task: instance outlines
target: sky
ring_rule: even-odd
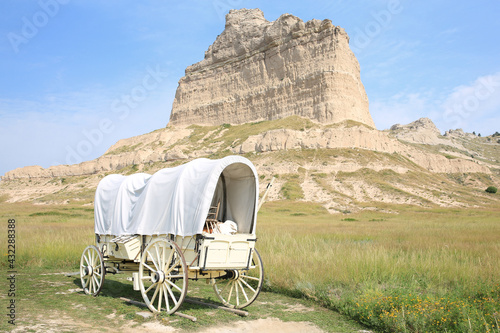
[[[186,67],[203,59],[204,53],[224,29],[226,13],[231,9],[260,8],[269,22],[287,12],[304,20],[327,19],[346,30],[350,37],[350,45],[360,64],[362,81],[370,101],[370,112],[378,129],[388,129],[395,123],[406,124],[423,117],[429,117],[441,131],[459,128],[487,136],[500,129],[500,0],[458,1],[445,0],[425,1],[393,0],[320,0],[316,1],[198,0],[173,1],[91,0],[2,0],[0,4],[0,145],[0,175],[15,168],[32,165],[48,166],[77,163],[97,158],[118,140],[150,132],[167,125],[179,78],[183,76]]]

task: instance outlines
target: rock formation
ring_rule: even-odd
[[[473,207],[498,205],[500,199],[484,194],[485,187],[500,182],[498,149],[500,142],[466,133],[461,130],[447,131],[443,137],[430,119],[423,118],[406,125],[395,125],[389,130],[376,130],[368,110],[368,101],[359,76],[359,65],[348,45],[348,37],[344,31],[327,20],[305,22],[287,13],[271,23],[265,20],[260,10],[239,10],[228,13],[226,28],[206,53],[204,60],[186,69],[186,76],[180,80],[169,126],[146,134],[118,141],[102,157],[75,165],[63,165],[46,168],[35,166],[20,168],[7,172],[0,182],[0,202],[30,201],[40,203],[58,203],[73,200],[91,204],[97,183],[108,173],[129,174],[139,172],[151,173],[165,167],[172,167],[198,157],[218,158],[229,154],[245,154],[255,164],[261,179],[261,191],[272,176],[277,175],[274,188],[279,189],[268,196],[270,201],[286,198],[281,189],[289,183],[301,189],[303,196],[300,200],[319,202],[330,212],[356,211],[360,202],[370,206],[373,202],[405,204]],[[185,127],[191,123],[210,126]]]
[[[426,144],[449,144],[449,140],[444,140],[441,136],[439,129],[435,125],[429,118],[421,118],[406,125],[394,124],[390,129],[391,134],[397,138],[401,140],[413,143]]]
[[[400,140],[415,143],[423,143],[429,145],[440,145],[459,148],[469,155],[463,146],[453,140],[446,138],[438,138],[439,131],[431,121],[425,118],[407,125],[394,125],[390,132],[376,130],[360,124],[316,125],[309,129],[275,128],[234,140],[231,144],[225,143],[225,129],[221,126],[217,129],[210,131],[194,142],[189,139],[197,131],[186,128],[165,128],[146,134],[118,141],[102,157],[75,165],[67,165],[53,166],[45,169],[39,166],[19,168],[8,172],[3,176],[2,180],[61,177],[87,175],[116,170],[135,165],[191,159],[229,151],[234,154],[241,154],[303,149],[334,149],[354,148],[405,156],[415,164],[431,172],[450,173],[478,172],[488,174],[492,173],[488,166],[480,164],[463,154],[456,159],[450,160],[443,155],[421,150],[390,137],[396,135]],[[239,132],[236,125],[232,132]],[[204,132],[202,127],[199,131]]]
[[[312,20],[305,23],[300,19],[290,14],[283,14],[274,22],[267,21],[260,9],[231,10],[226,17],[225,29],[208,49],[203,60],[187,68],[184,77],[180,79],[172,109],[169,125],[180,126],[195,124],[203,125],[238,124],[266,120],[271,120],[297,115],[325,124],[341,122],[348,119],[358,121],[371,127],[375,127],[368,108],[368,99],[361,81],[359,64],[349,46],[349,38],[344,29],[333,25],[330,20]]]

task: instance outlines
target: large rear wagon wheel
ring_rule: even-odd
[[[179,247],[174,242],[167,239],[160,238],[149,244],[145,249],[141,257],[139,269],[139,282],[141,293],[145,302],[149,309],[155,313],[165,310],[167,314],[172,314],[181,306],[187,292],[188,284],[188,272],[186,263],[183,255]]]
[[[255,266],[248,271],[244,270],[228,270],[226,276],[213,280],[213,287],[216,294],[222,303],[227,307],[240,309],[249,306],[258,296],[261,290],[264,278],[264,270],[261,258],[257,250],[253,248],[252,261],[251,266]]]
[[[91,246],[86,247],[82,254],[80,265],[80,276],[83,289],[85,293],[93,296],[97,296],[101,290],[104,281],[105,275],[105,269],[103,256],[100,250],[94,245],[89,245]]]

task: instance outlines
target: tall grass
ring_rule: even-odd
[[[94,244],[94,228],[93,209],[88,207],[68,206],[50,206],[21,203],[22,204],[0,204],[0,215],[5,221],[9,218],[16,218],[16,267],[20,268],[39,267],[51,268],[70,267],[78,267],[79,258],[87,245]],[[0,245],[3,250],[7,248],[5,236],[1,238]],[[0,263],[0,267],[5,267],[8,263],[4,260]]]
[[[365,324],[382,330],[393,331],[461,331],[465,328],[475,331],[499,330],[500,312],[500,212],[453,210],[421,210],[409,207],[399,207],[399,215],[368,212],[356,214],[347,221],[341,216],[334,216],[320,212],[317,207],[313,212],[310,204],[290,203],[268,203],[259,216],[259,246],[264,258],[270,287],[282,291],[315,298]]]
[[[329,215],[320,205],[288,201],[269,202],[264,205],[258,217],[257,233],[259,240],[257,245],[264,261],[267,288],[297,296],[314,298],[362,323],[382,331],[437,332],[489,331],[500,332],[500,210],[422,209],[410,206],[380,207],[400,214],[391,214],[371,211],[348,215]],[[4,219],[16,217],[16,263],[19,270],[42,266],[47,269],[76,268],[83,249],[90,244],[94,244],[93,211],[91,207],[71,206],[39,206],[27,204],[0,204],[0,216]],[[2,236],[0,246],[6,249],[6,239]],[[5,267],[7,263],[3,260],[0,267]]]

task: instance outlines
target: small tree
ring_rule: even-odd
[[[489,193],[495,194],[497,192],[497,188],[493,186],[489,186],[485,191]]]

